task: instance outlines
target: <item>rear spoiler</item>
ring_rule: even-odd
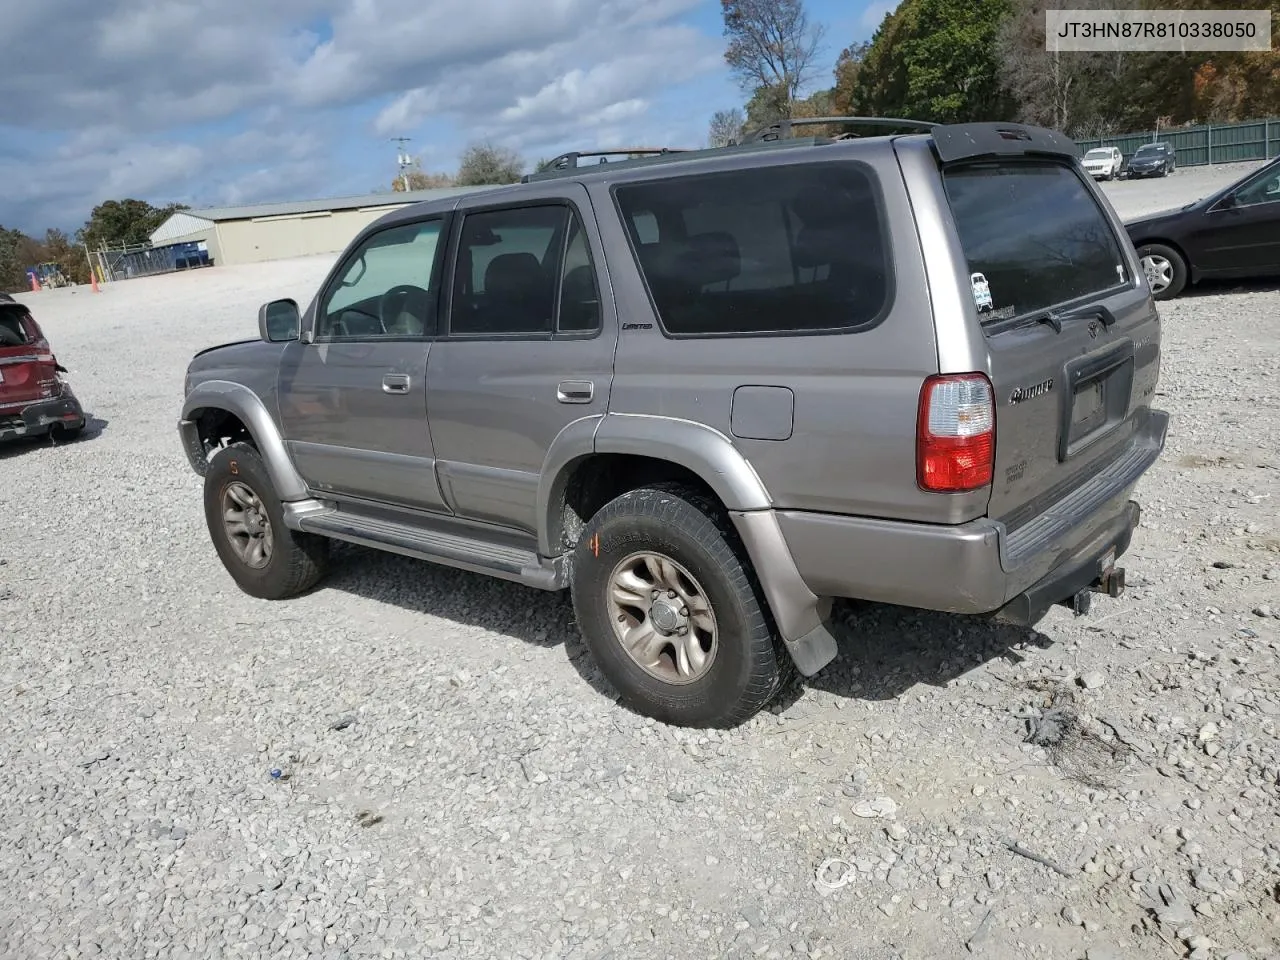
[[[1037,155],[1078,158],[1082,155],[1080,146],[1059,132],[1040,127],[1015,123],[976,122],[936,126],[929,132],[938,158],[945,164],[980,158]]]

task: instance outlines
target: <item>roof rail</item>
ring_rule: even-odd
[[[783,139],[789,139],[793,136],[792,128],[798,126],[833,125],[838,124],[912,128],[925,131],[934,130],[939,124],[929,122],[902,118],[850,116],[838,116],[834,117],[812,117],[784,119],[746,134],[742,140],[742,144]],[[857,135],[852,134],[842,134],[836,139],[846,139]]]
[[[538,171],[523,176],[521,181],[526,183],[544,176],[557,174],[564,171],[577,169],[580,165],[579,159],[585,157],[601,157],[600,164],[608,162],[606,158],[613,156],[621,156],[628,160],[647,156],[689,152],[683,148],[661,147],[624,148],[580,151],[572,151],[558,156],[549,161]]]

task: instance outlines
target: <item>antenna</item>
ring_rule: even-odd
[[[394,137],[389,139],[390,142],[396,142],[400,145],[398,152],[397,161],[403,188],[405,192],[409,192],[409,184],[407,172],[413,163],[413,159],[408,153],[404,145],[412,140],[407,137]]]

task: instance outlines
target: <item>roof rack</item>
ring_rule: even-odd
[[[746,134],[742,140],[743,144],[793,138],[793,127],[844,124],[907,128],[929,131],[940,125],[935,123],[902,118],[850,116],[792,118],[784,119]],[[832,139],[846,139],[855,138],[857,134],[845,133]]]
[[[901,118],[840,116],[835,117],[795,118],[783,120],[747,134],[740,140],[721,147],[695,148],[625,148],[609,150],[573,151],[558,156],[544,165],[540,171],[522,176],[521,182],[526,183],[572,175],[586,167],[593,170],[608,161],[602,159],[599,164],[579,165],[579,158],[621,156],[622,160],[609,165],[611,169],[629,168],[673,161],[718,157],[727,152],[744,152],[775,148],[781,149],[828,144],[834,141],[856,138],[857,134],[842,134],[835,137],[817,136],[798,137],[794,135],[793,127],[835,124],[865,125],[930,131],[942,126],[936,123]]]
[[[607,158],[613,156],[621,156],[628,160],[657,155],[690,152],[683,148],[661,147],[637,147],[583,151],[572,151],[558,156],[547,162],[541,170],[531,174],[527,174],[522,177],[523,182],[576,169],[580,166],[579,159],[585,157],[601,157],[600,164],[607,163]]]

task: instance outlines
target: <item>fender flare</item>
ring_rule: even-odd
[[[755,470],[725,435],[712,427],[692,421],[656,415],[613,413],[580,419],[568,425],[557,437],[545,458],[538,492],[539,550],[545,557],[559,554],[562,519],[559,509],[574,462],[593,453],[634,455],[667,461],[686,468],[706,482],[731,513],[768,509],[773,505],[771,497]]]
[[[234,415],[245,425],[261,454],[277,495],[283,502],[307,499],[310,495],[305,482],[295,468],[288,454],[283,437],[261,398],[245,385],[223,380],[207,380],[195,386],[185,400],[182,408],[180,428],[185,434],[194,427],[193,415],[198,411],[206,409],[218,409]],[[192,455],[191,445],[187,443],[188,455]]]
[[[831,609],[831,598],[819,598],[808,588],[797,569],[774,512],[772,499],[756,471],[725,435],[711,427],[688,420],[653,415],[610,414],[577,420],[561,431],[545,459],[538,495],[539,551],[545,558],[559,555],[564,522],[560,506],[575,462],[594,453],[637,455],[684,466],[708,484],[727,509],[756,571],[780,634],[798,670],[809,677],[837,656],[838,646],[826,623]]]

